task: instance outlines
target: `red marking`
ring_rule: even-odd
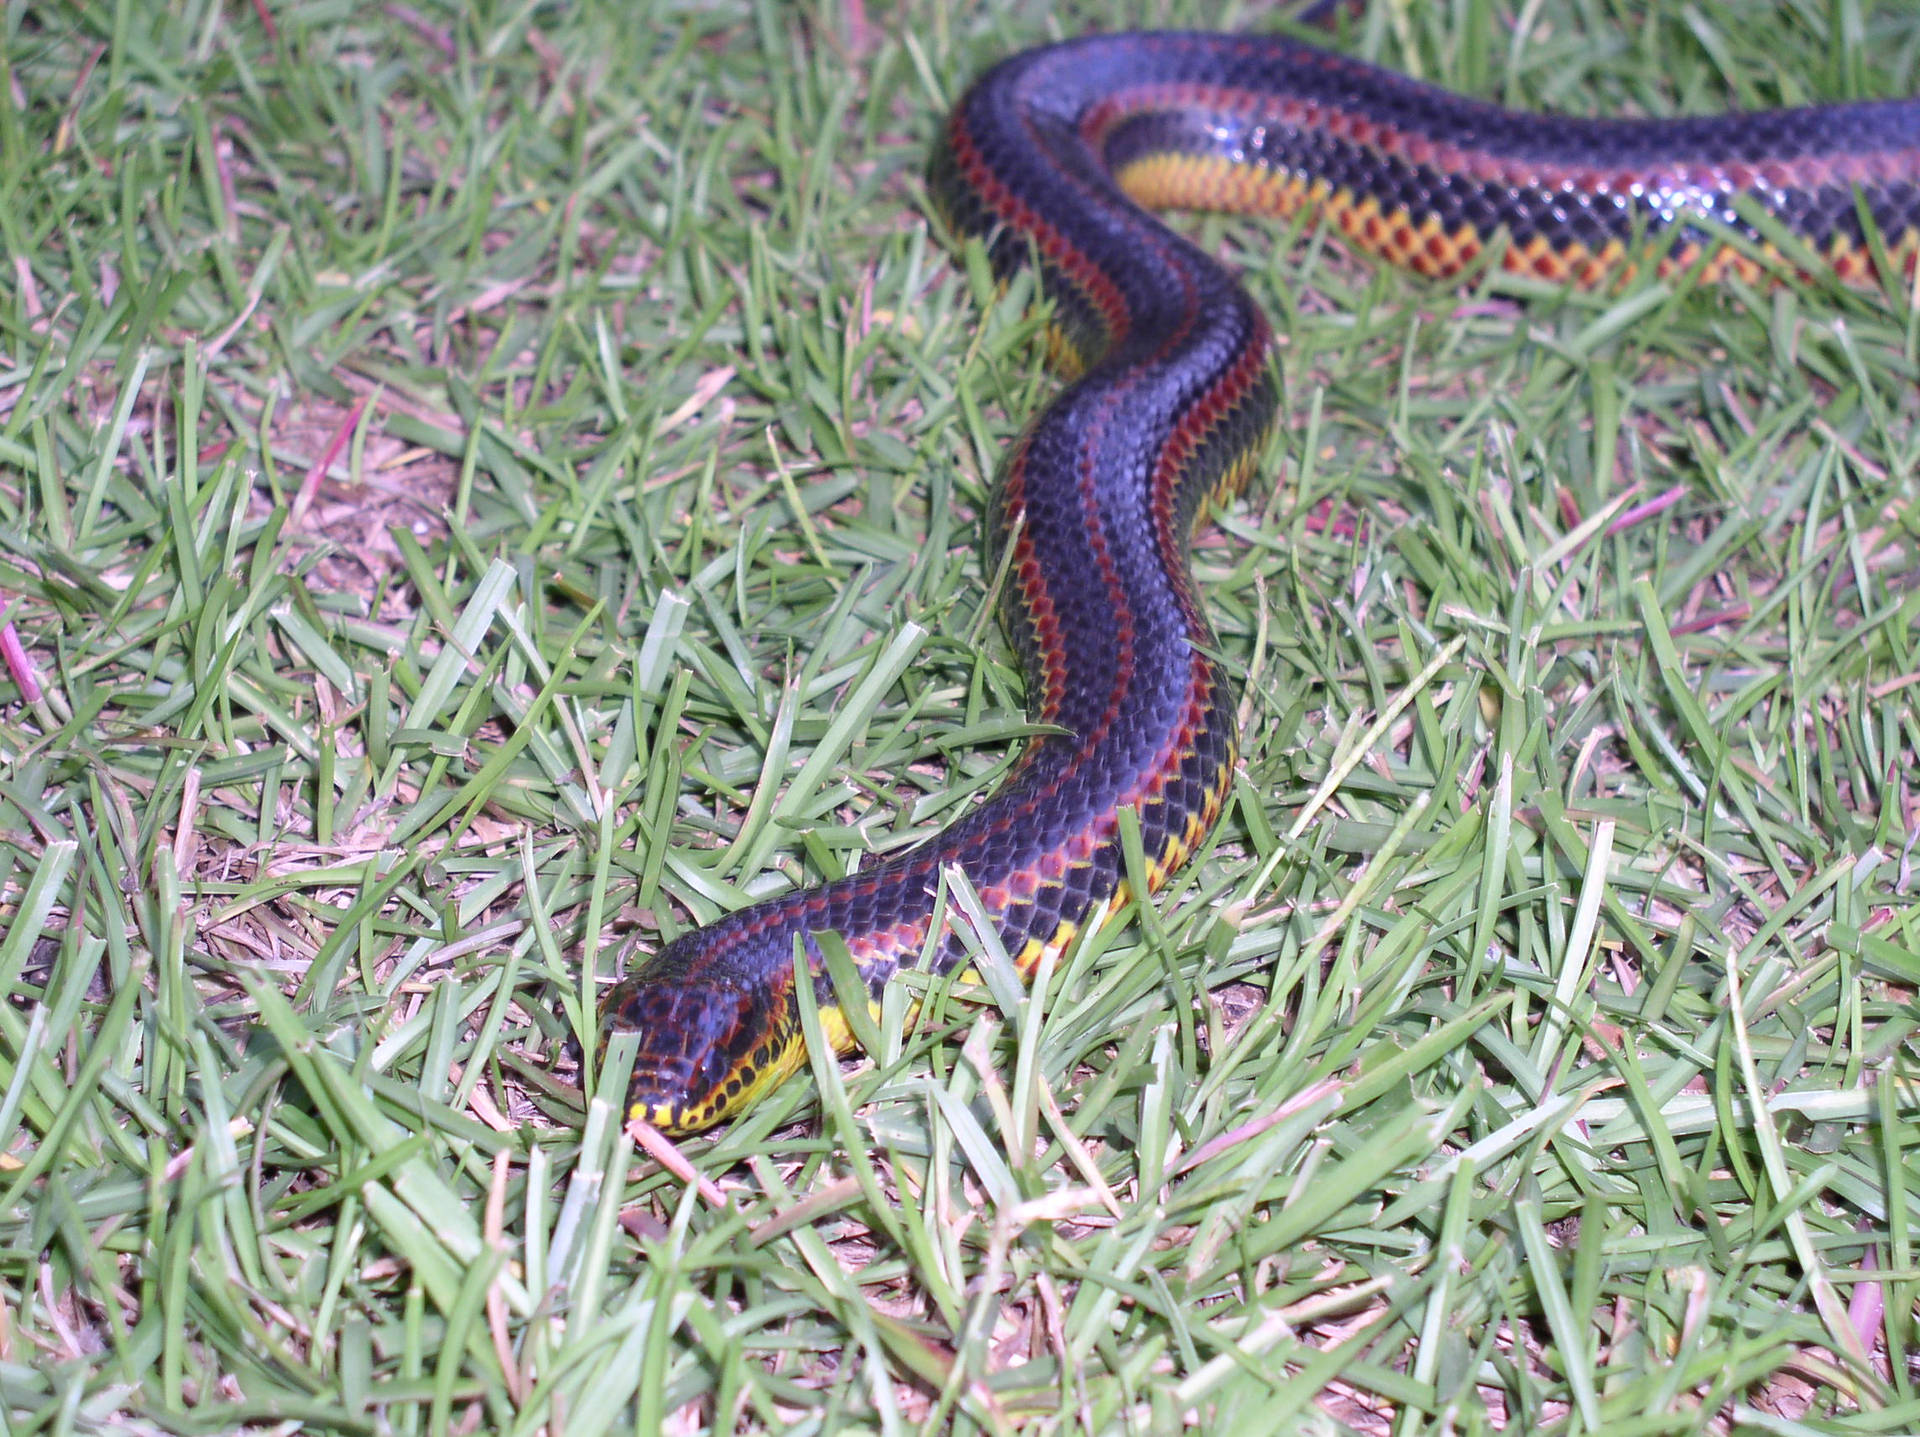
[[[1345,110],[1292,94],[1274,94],[1223,86],[1148,82],[1116,93],[1089,109],[1082,122],[1082,134],[1097,150],[1114,126],[1136,115],[1198,108],[1236,116],[1251,122],[1318,132],[1382,155],[1473,179],[1491,189],[1527,188],[1595,195],[1630,195],[1640,192],[1678,191],[1704,194],[1862,186],[1911,178],[1920,168],[1920,148],[1894,147],[1871,151],[1782,156],[1717,164],[1683,158],[1642,170],[1597,168],[1587,162],[1559,165],[1449,144],[1421,131],[1400,129],[1360,110]],[[1339,58],[1302,50],[1299,59],[1318,68],[1364,70]]]
[[[916,953],[923,944],[931,915],[926,918],[881,927],[863,935],[843,934],[850,954],[858,965],[877,959]]]
[[[1867,183],[1920,170],[1920,152],[1898,149],[1855,155],[1785,157],[1719,166],[1684,161],[1640,172],[1587,164],[1551,166],[1442,143],[1429,134],[1295,96],[1261,95],[1216,84],[1138,86],[1091,106],[1080,133],[1097,151],[1114,126],[1139,113],[1184,108],[1239,114],[1259,123],[1290,125],[1497,188],[1530,187],[1587,194],[1625,194],[1640,190],[1785,190]],[[1060,784],[1015,799],[996,797],[957,835],[869,866],[854,878],[749,911],[727,930],[727,940],[830,914],[855,896],[936,891],[938,864],[959,860],[972,868],[990,911],[1003,912],[1085,864],[1116,829],[1113,813],[1086,814],[1084,826],[1022,870],[975,862],[1003,851],[997,840],[1028,828],[1037,809],[1055,803],[1125,710],[1139,662],[1114,559],[1093,507],[1092,457],[1106,433],[1124,422],[1129,391],[1122,381],[1089,427],[1077,474],[1044,476],[1044,482],[1076,485],[1093,559],[1110,596],[1120,654],[1103,712],[1090,731],[1078,735]],[[1174,533],[1173,510],[1196,453],[1263,379],[1268,342],[1263,322],[1187,413],[1180,416],[1154,464],[1148,498],[1159,557],[1193,633],[1206,633],[1204,618],[1185,567],[1186,534]],[[1002,181],[958,114],[948,130],[958,180],[996,220],[1021,234],[1082,294],[1114,340],[1127,332],[1132,318],[1108,269]],[[1038,651],[1042,678],[1035,708],[1043,719],[1060,713],[1070,672],[1061,609],[1030,535],[1013,538],[1009,573]],[[1479,257],[1484,236],[1427,235],[1375,213],[1360,214],[1356,196],[1341,195],[1330,205],[1336,224],[1377,252],[1390,238],[1401,259],[1438,274],[1452,274]],[[1152,802],[1178,778],[1183,760],[1218,709],[1217,677],[1196,650],[1180,718],[1125,787],[1125,802]],[[1556,281],[1573,274],[1591,284],[1615,268],[1613,255],[1508,246],[1505,264]],[[929,917],[846,935],[858,954],[912,957],[926,940]],[[1004,512],[1016,517],[1033,482],[1024,450],[1016,450],[1005,472]],[[1835,250],[1828,258],[1848,280],[1872,277],[1872,254],[1865,249]],[[1904,235],[1888,239],[1902,269],[1912,272],[1920,244]],[[1363,74],[1339,57],[1301,52],[1302,64]],[[1163,250],[1159,258],[1177,277],[1193,280],[1178,252]],[[1246,204],[1264,197],[1261,188],[1243,183],[1229,193]],[[1062,173],[1063,202],[1072,202],[1078,183]],[[1026,153],[1027,164],[1052,164],[1043,147]],[[1217,812],[1225,787],[1224,775],[1204,811]],[[1738,267],[1746,261],[1716,253],[1710,263]],[[1674,255],[1662,267],[1683,266],[1698,255]],[[782,964],[769,979],[781,987],[790,980]],[[1185,336],[1177,327],[1164,343],[1177,346]],[[1152,234],[1136,233],[1139,244],[1159,244]]]
[[[1084,254],[1042,216],[1033,211],[1004,184],[979,151],[965,125],[962,109],[956,109],[949,127],[949,148],[967,186],[1008,226],[1035,238],[1044,252],[1061,268],[1101,314],[1111,342],[1125,333],[1129,315],[1123,298],[1106,274],[1091,257]]]

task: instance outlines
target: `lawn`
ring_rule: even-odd
[[[622,1127],[631,1040],[602,1042],[595,997],[628,960],[696,922],[923,837],[996,785],[1029,732],[975,522],[1000,452],[1047,395],[1044,320],[929,228],[921,170],[938,120],[966,77],[1025,44],[1123,22],[1271,28],[1277,11],[1199,0],[963,5],[954,0],[579,0],[558,4],[12,3],[0,15],[0,527],[0,1109],[0,1416],[6,1432],[814,1432],[1909,1433],[1919,1430],[1920,1007],[1917,473],[1920,307],[1907,290],[1655,280],[1592,296],[1483,275],[1437,285],[1357,262],[1313,226],[1198,219],[1190,230],[1242,272],[1281,333],[1283,427],[1253,494],[1206,532],[1195,556],[1227,663],[1245,679],[1245,754],[1222,827],[1161,901],[1078,943],[1026,993],[984,949],[977,984],[898,983],[869,1058],[822,1062],[729,1129],[669,1146]],[[1896,2],[1381,0],[1340,25],[1335,45],[1482,97],[1581,112],[1686,113],[1920,92],[1920,11]]]

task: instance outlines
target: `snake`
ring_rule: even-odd
[[[1022,977],[1165,882],[1207,839],[1225,808],[1237,759],[1237,685],[1220,659],[1188,558],[1197,522],[1244,487],[1274,435],[1279,407],[1272,332],[1262,311],[1228,269],[1148,211],[1165,208],[1245,212],[1322,225],[1368,256],[1444,281],[1492,268],[1565,287],[1606,287],[1648,272],[1779,281],[1827,271],[1853,283],[1911,275],[1920,245],[1920,101],[1877,101],[1675,118],[1579,118],[1503,109],[1283,35],[1135,32],[1072,39],[1005,58],[970,86],[946,119],[926,174],[932,206],[957,244],[979,242],[999,277],[1030,267],[1046,305],[1049,352],[1066,383],[1006,452],[984,516],[988,573],[1005,573],[1001,620],[1022,665],[1035,730],[1000,788],[938,833],[837,879],[753,904],[678,936],[635,964],[601,1004],[605,1031],[639,1034],[626,1114],[667,1134],[693,1133],[739,1115],[809,1061],[797,985],[810,983],[824,1040],[844,1054],[856,1037],[820,942],[829,933],[844,943],[876,1020],[885,989],[905,969],[941,976],[977,965],[953,895],[958,874]],[[1144,866],[1129,866],[1123,811],[1131,809]]]

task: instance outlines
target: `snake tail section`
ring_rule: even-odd
[[[1268,323],[1232,275],[1141,205],[1323,216],[1360,250],[1429,275],[1449,276],[1495,255],[1507,269],[1567,284],[1596,285],[1646,262],[1755,276],[1812,261],[1852,279],[1874,274],[1876,254],[1910,268],[1920,230],[1920,104],[1894,102],[1662,121],[1572,119],[1504,111],[1285,38],[1164,33],[1094,37],[1017,55],[980,78],[951,114],[929,169],[932,197],[957,236],[981,238],[1000,274],[1033,263],[1052,309],[1056,355],[1073,378],[1006,456],[987,520],[989,546],[1010,574],[1003,620],[1025,667],[1033,718],[1058,732],[1032,740],[1001,791],[925,842],[837,881],[757,904],[677,938],[641,963],[604,1001],[605,1027],[641,1035],[628,1112],[668,1132],[695,1132],[738,1113],[807,1060],[792,988],[799,949],[829,1038],[843,1052],[853,1040],[818,947],[825,931],[844,939],[875,1007],[895,972],[923,962],[939,975],[965,960],[958,936],[935,928],[943,869],[964,870],[1023,973],[1129,899],[1117,833],[1120,809],[1136,810],[1153,887],[1185,861],[1219,819],[1236,755],[1235,688],[1220,667],[1187,560],[1191,533],[1209,498],[1226,498],[1247,480],[1277,412]],[[1778,254],[1780,233],[1807,252]]]

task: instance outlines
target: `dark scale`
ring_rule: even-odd
[[[1001,940],[1011,954],[1081,925],[1116,893],[1121,870],[1114,809],[1136,799],[1148,857],[1172,862],[1216,814],[1235,749],[1233,686],[1206,656],[1211,639],[1186,563],[1188,532],[1207,494],[1245,473],[1274,420],[1265,320],[1231,276],[1122,195],[1109,170],[1141,157],[1203,157],[1236,173],[1308,177],[1488,245],[1496,235],[1589,253],[1706,215],[1732,224],[1731,190],[1744,189],[1817,250],[1861,238],[1860,202],[1904,265],[1920,245],[1920,106],[1898,103],[1660,122],[1569,120],[1503,111],[1286,40],[1151,33],[1093,38],[1020,55],[991,70],[959,103],[929,168],[929,186],[950,228],[981,239],[1001,275],[1035,260],[1058,327],[1085,371],[1016,444],[988,521],[990,547],[1019,544],[1007,620],[1040,719],[1068,731],[1034,740],[1003,790],[924,843],[841,881],[759,904],[683,936],[641,962],[605,1003],[609,1028],[642,1033],[629,1110],[675,1130],[703,1127],[728,1115],[802,1061],[792,983],[796,939],[823,1007],[834,1003],[816,935],[836,931],[856,953],[871,997],[922,950],[898,935],[929,925],[943,868],[955,864],[996,901]],[[1415,160],[1316,126],[1280,122],[1293,99],[1471,158]],[[938,935],[931,966],[945,972],[963,955],[957,938]],[[1251,204],[1247,193],[1195,184],[1195,200]],[[1859,159],[1881,171],[1855,189],[1838,166]]]
[[[1900,175],[1861,186],[1860,197],[1881,235],[1898,237],[1914,224],[1920,205],[1910,157],[1920,146],[1920,111],[1907,101],[1657,120],[1570,118],[1504,110],[1300,45],[1269,43],[1262,53],[1222,59],[1211,36],[1177,63],[1154,67],[1154,86],[1179,79],[1223,84],[1257,97],[1264,109],[1144,111],[1114,128],[1106,157],[1116,168],[1144,154],[1216,155],[1229,150],[1245,162],[1376,198],[1385,212],[1404,207],[1418,223],[1431,214],[1450,232],[1466,227],[1487,238],[1503,229],[1519,245],[1540,237],[1556,245],[1638,241],[1678,225],[1681,239],[1706,237],[1686,219],[1700,215],[1749,238],[1757,237],[1733,204],[1734,190],[1671,181],[1675,174],[1736,166],[1800,168],[1810,176],[1789,188],[1761,183],[1738,190],[1816,248],[1865,238],[1852,185],[1820,182],[1833,156],[1894,155]],[[1505,185],[1409,162],[1319,130],[1276,123],[1269,118],[1283,97],[1314,101],[1401,132],[1500,160],[1516,179]],[[1564,182],[1526,183],[1527,170],[1635,175],[1640,185],[1594,191]]]

